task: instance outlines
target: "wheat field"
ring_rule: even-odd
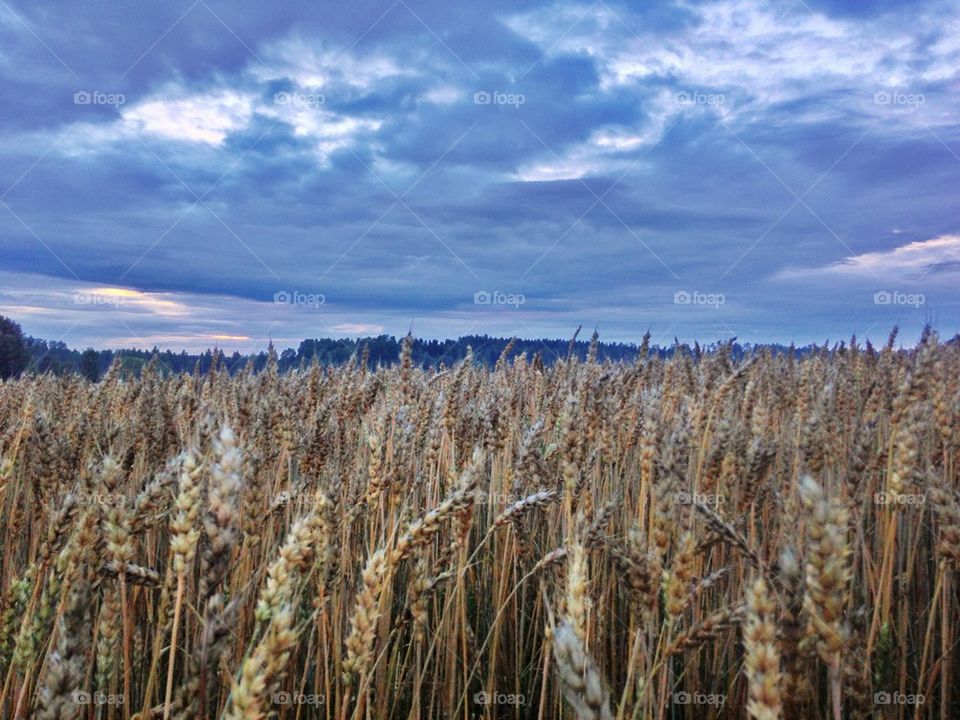
[[[595,340],[585,361],[570,355],[552,363],[507,351],[492,369],[467,361],[440,368],[417,368],[407,341],[399,364],[370,370],[362,357],[344,365],[277,373],[275,354],[264,372],[218,367],[202,375],[171,375],[155,360],[136,378],[115,365],[97,385],[73,376],[27,376],[0,384],[0,509],[4,524],[0,608],[0,715],[9,718],[391,718],[954,718],[960,716],[958,431],[960,348],[927,331],[912,350],[847,344],[796,355],[763,351],[735,358],[729,345],[650,354],[646,338],[636,364],[597,362]]]

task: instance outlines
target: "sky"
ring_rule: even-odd
[[[26,333],[76,346],[260,351],[268,342],[294,348],[302,338],[376,335],[569,337],[579,324],[610,341],[636,341],[649,329],[653,341],[825,342],[856,337],[883,340],[895,324],[909,340],[929,321],[948,338],[960,330],[960,7],[956,0],[597,2],[362,0],[334,3],[173,0],[161,3],[0,0],[0,313],[20,322]]]

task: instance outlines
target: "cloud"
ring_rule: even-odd
[[[230,134],[246,128],[253,113],[252,96],[228,90],[179,97],[171,93],[160,93],[153,98],[121,110],[123,122],[134,125],[137,129],[163,138],[181,142],[197,142],[218,145]]]
[[[380,334],[383,324],[356,319],[358,314],[345,307],[317,302],[280,302],[275,299],[251,300],[222,295],[184,292],[145,292],[134,288],[117,286],[106,287],[77,281],[62,282],[41,275],[0,273],[0,314],[24,319],[26,333],[52,340],[62,340],[73,346],[92,344],[100,346],[151,348],[156,345],[177,349],[201,350],[215,344],[224,349],[245,352],[265,347],[271,338],[294,345],[304,338],[318,334],[363,335]]]
[[[877,94],[920,95],[934,83],[955,79],[960,46],[956,39],[960,24],[956,12],[939,3],[920,4],[909,28],[938,28],[930,33],[910,32],[898,16],[857,17],[813,11],[801,4],[784,7],[741,0],[720,0],[677,11],[673,25],[675,33],[664,33],[661,23],[639,22],[637,16],[624,7],[602,3],[566,5],[561,13],[552,6],[512,15],[505,21],[514,31],[538,45],[548,58],[577,53],[592,58],[599,69],[602,89],[611,90],[622,87],[644,90],[665,84],[671,89],[674,114],[682,110],[676,101],[678,94],[722,95],[726,102],[715,106],[718,112],[746,117],[804,98],[834,96],[834,101],[806,107],[806,116],[792,116],[791,122],[838,119],[851,112],[911,125],[916,116],[906,112],[895,115],[890,110],[913,110],[913,103],[877,102]],[[926,124],[950,124],[948,117],[927,115]],[[940,95],[940,110],[956,106],[955,101]],[[699,103],[687,102],[689,112]]]
[[[846,257],[839,261],[815,268],[795,268],[779,271],[775,276],[782,279],[794,279],[815,278],[829,276],[838,277],[911,281],[920,281],[928,276],[943,273],[960,274],[960,235],[948,235],[926,240],[911,242],[889,250],[869,252]]]
[[[357,336],[375,336],[381,334],[385,327],[381,325],[354,323],[341,323],[331,327],[334,332]]]
[[[654,3],[508,2],[456,5],[426,0],[407,6],[364,1],[351,7],[239,3],[221,8],[151,5],[133,19],[101,4],[65,5],[42,0],[17,11],[42,43],[16,19],[0,13],[0,264],[14,279],[130,291],[124,308],[73,305],[71,296],[4,297],[5,307],[37,334],[55,337],[74,321],[83,341],[113,343],[133,337],[120,318],[144,338],[287,337],[365,329],[456,335],[471,331],[566,336],[578,324],[600,324],[606,338],[633,340],[646,328],[706,339],[721,332],[759,339],[818,339],[876,319],[845,294],[851,286],[907,272],[930,290],[947,333],[959,324],[952,255],[929,239],[958,237],[954,190],[959,180],[960,10],[951,2],[876,3],[855,12],[838,0],[767,5],[738,0]],[[323,314],[273,307],[271,298],[281,287],[325,294]],[[673,305],[676,291],[727,294],[718,313]],[[528,302],[520,309],[474,306],[474,292],[524,293]],[[76,92],[123,94],[123,104],[75,103]],[[524,103],[477,102],[494,93],[524,97]]]

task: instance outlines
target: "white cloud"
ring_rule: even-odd
[[[222,88],[213,88],[206,92],[190,92],[175,86],[169,86],[138,102],[118,106],[120,117],[108,122],[83,121],[73,124],[59,145],[66,155],[84,155],[95,154],[111,149],[118,143],[138,144],[138,138],[157,138],[191,147],[203,146],[214,148],[220,145],[230,133],[240,131],[248,127],[255,109],[255,97],[252,93]]]
[[[72,155],[97,153],[116,143],[135,143],[140,136],[151,136],[172,142],[213,147],[220,146],[229,135],[247,129],[255,114],[289,124],[297,136],[313,140],[321,163],[335,150],[351,145],[362,134],[374,132],[382,126],[382,121],[336,111],[327,105],[327,93],[360,93],[389,77],[414,74],[386,56],[365,58],[293,37],[273,44],[262,50],[266,65],[254,61],[236,78],[232,87],[221,83],[199,93],[176,85],[169,85],[138,101],[118,106],[120,118],[111,122],[80,122],[75,125],[63,143],[64,152]],[[428,95],[427,100],[437,103],[451,102],[451,95],[458,92],[451,86],[441,86]],[[267,88],[284,83],[289,89],[270,94]]]
[[[521,181],[549,181],[579,179],[592,175],[635,167],[636,162],[635,151],[654,145],[662,139],[670,119],[670,112],[663,110],[663,106],[657,104],[646,118],[635,126],[612,125],[600,127],[593,131],[587,140],[557,153],[545,150],[537,160],[524,165],[514,174],[514,178]],[[666,91],[661,91],[658,96],[671,94]]]
[[[850,256],[829,265],[813,268],[792,268],[778,272],[774,277],[781,279],[849,278],[919,281],[943,270],[951,274],[960,274],[960,235],[945,235],[932,239],[913,242],[888,250],[871,252]]]
[[[384,326],[376,324],[350,323],[343,323],[332,326],[332,330],[338,333],[361,336],[370,335],[378,335],[383,332]]]
[[[123,122],[149,133],[180,142],[197,142],[215,145],[220,144],[228,134],[246,128],[253,114],[253,95],[232,90],[220,90],[206,93],[179,96],[168,91],[160,93],[141,103],[121,108]]]
[[[725,0],[683,5],[696,19],[674,34],[643,28],[630,14],[621,16],[604,3],[571,5],[559,14],[553,6],[510,16],[504,20],[511,29],[540,46],[547,56],[586,54],[595,59],[601,72],[601,89],[608,92],[657,79],[668,83],[678,91],[728,93],[726,105],[714,109],[737,114],[816,95],[824,98],[834,92],[845,106],[830,108],[829,102],[814,110],[798,110],[794,121],[814,122],[850,114],[851,110],[919,127],[913,105],[899,106],[874,102],[874,95],[882,91],[919,94],[924,83],[957,78],[960,59],[960,13],[940,8],[936,16],[918,16],[912,23],[892,22],[886,18],[849,20],[816,13],[801,3],[791,7],[761,5],[749,0]],[[938,117],[932,109],[922,120],[929,125],[952,123],[950,112]],[[670,97],[657,99],[658,104],[667,103],[673,116],[684,109],[675,105],[676,92]],[[931,46],[922,28],[940,28],[940,38]],[[942,97],[942,102],[956,107],[956,98]],[[904,111],[893,117],[890,111]]]
[[[328,298],[323,304],[298,306],[275,302],[273,296],[262,300],[187,292],[151,292],[128,287],[67,280],[38,274],[10,273],[0,270],[0,315],[11,317],[22,324],[25,334],[52,340],[62,340],[72,347],[133,347],[147,349],[157,346],[177,350],[199,351],[216,345],[228,351],[252,352],[264,349],[269,340],[295,345],[307,337],[340,335],[355,336],[378,335],[384,331],[381,314],[339,306]]]
[[[361,90],[369,89],[378,82],[391,77],[418,74],[410,67],[404,67],[395,59],[383,54],[361,56],[351,48],[342,48],[302,37],[293,37],[272,44],[260,53],[264,61],[250,67],[253,77],[263,83],[286,80],[292,81],[301,88],[323,90],[334,84],[344,85]]]
[[[568,153],[567,157],[558,159],[551,154],[547,154],[543,161],[530,163],[519,169],[514,176],[516,180],[523,182],[543,182],[580,179],[599,172],[604,166],[599,162],[590,160],[582,156],[582,152],[575,151],[572,153]]]
[[[380,121],[337,114],[323,108],[322,103],[304,100],[267,105],[259,110],[263,116],[284,121],[293,127],[295,135],[316,141],[315,147],[321,161],[325,161],[330,154],[336,150],[351,145],[358,134],[376,131],[382,125]]]
[[[426,101],[436,104],[449,104],[467,101],[467,94],[464,90],[452,85],[442,85],[433,88],[425,93],[423,97]]]

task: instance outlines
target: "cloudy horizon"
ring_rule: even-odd
[[[636,342],[646,330],[661,341],[821,342],[856,337],[882,341],[895,324],[911,342],[928,321],[946,337],[960,332],[960,125],[960,6],[939,0],[910,3],[888,0],[855,11],[839,0],[666,2],[498,2],[472,5],[397,0],[310,9],[286,2],[259,5],[198,0],[127,9],[108,3],[0,2],[0,313],[19,322],[26,333],[78,347],[260,350],[269,342],[293,347],[303,338],[377,335],[569,337],[578,325],[598,329],[603,340]]]

